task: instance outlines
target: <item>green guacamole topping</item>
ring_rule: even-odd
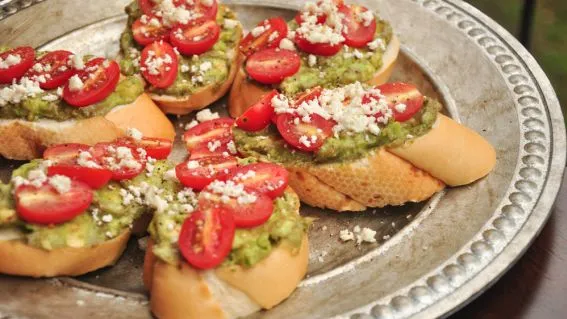
[[[93,202],[86,212],[65,223],[54,225],[42,225],[27,223],[17,217],[14,206],[12,192],[13,184],[0,184],[0,229],[4,227],[17,227],[25,233],[25,241],[29,245],[47,250],[68,247],[90,247],[104,242],[119,235],[128,228],[145,212],[150,212],[149,207],[133,202],[125,204],[121,192],[126,186],[136,186],[145,183],[159,187],[167,187],[161,177],[148,177],[142,173],[138,177],[123,183],[111,182],[99,190],[94,191]],[[35,160],[27,164],[24,164],[13,172],[12,176],[26,177],[30,171],[36,169],[40,166],[41,160]],[[171,165],[164,161],[159,161],[154,164],[154,172],[162,172],[169,169]]]
[[[328,57],[320,56],[316,56],[316,64],[310,66],[309,61],[309,54],[298,50],[298,53],[301,58],[301,65],[299,71],[294,75],[283,80],[284,81],[275,87],[287,96],[293,96],[308,89],[318,86],[326,88],[332,88],[352,83],[357,81],[364,82],[371,80],[376,72],[381,68],[383,63],[382,58],[384,51],[381,47],[374,50],[365,47],[356,49],[345,46],[335,55]],[[377,27],[375,35],[375,39],[381,39],[386,47],[392,39],[393,34],[391,26],[384,20],[376,19],[377,23]],[[297,22],[293,20],[288,23],[290,30],[294,30],[298,28]]]
[[[80,108],[69,105],[64,100],[57,96],[57,90],[47,90],[32,97],[28,97],[17,103],[8,103],[4,106],[0,106],[0,118],[5,119],[23,119],[29,121],[34,121],[42,119],[61,121],[90,118],[96,116],[103,116],[110,112],[114,107],[132,103],[144,90],[144,85],[140,78],[136,76],[127,76],[120,80],[115,90],[107,97],[103,100],[95,104],[85,107]],[[39,57],[46,52],[37,52]],[[58,97],[54,100],[50,99],[49,97]],[[86,55],[85,60],[90,59]]]
[[[362,157],[370,151],[378,147],[400,145],[425,134],[430,130],[437,118],[437,114],[441,109],[441,104],[435,100],[426,98],[420,111],[411,119],[402,123],[391,120],[381,131],[378,136],[367,132],[349,135],[344,133],[338,136],[327,139],[319,151],[314,154],[293,149],[282,139],[274,125],[270,125],[267,129],[259,132],[248,132],[235,128],[233,130],[236,147],[241,154],[258,158],[268,161],[281,163],[285,165],[307,165],[315,163],[328,163],[355,160]]]
[[[169,88],[161,89],[150,87],[149,91],[156,94],[181,97],[190,95],[202,88],[210,85],[217,87],[223,84],[227,79],[229,75],[231,66],[236,55],[235,51],[241,30],[240,25],[232,28],[225,27],[225,19],[237,20],[235,14],[224,5],[219,5],[216,21],[221,28],[221,31],[219,39],[212,49],[200,55],[187,56],[179,55],[178,73],[175,81]],[[139,62],[136,62],[140,55],[142,47],[137,44],[133,38],[131,27],[132,23],[142,15],[138,7],[137,0],[126,7],[125,11],[128,15],[128,26],[122,34],[120,42],[123,59],[120,61],[122,73],[129,75],[139,72]]]

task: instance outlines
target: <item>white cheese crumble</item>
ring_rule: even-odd
[[[53,187],[55,188],[58,193],[63,194],[69,192],[71,188],[71,180],[69,177],[61,175],[55,175],[49,178],[49,184]]]
[[[44,92],[40,87],[40,83],[31,79],[27,77],[23,77],[19,82],[14,81],[11,85],[6,86],[0,89],[0,106],[4,106],[10,103],[17,104],[26,98],[33,97],[38,94]]]
[[[265,21],[265,23],[263,25],[257,26],[250,31],[253,37],[257,38],[258,37],[265,32],[271,28],[270,24]]]
[[[141,140],[143,137],[143,133],[137,129],[135,128],[128,128],[127,133],[127,135],[135,140]]]
[[[199,122],[203,122],[220,118],[219,114],[216,112],[212,113],[210,109],[206,109],[199,111],[196,115],[196,120]]]
[[[224,22],[224,26],[228,29],[233,29],[241,24],[239,22],[238,20],[230,19],[225,19]]]
[[[291,39],[285,38],[283,39],[282,39],[279,45],[280,50],[281,49],[293,51],[297,51],[296,50],[294,43],[290,40]]]
[[[381,38],[377,38],[367,44],[368,48],[374,51],[378,49],[382,50],[380,51],[384,51],[386,50],[386,46],[385,41]]]
[[[192,121],[186,124],[184,128],[186,130],[188,130],[198,125],[200,123],[196,120],[192,120]]]
[[[78,75],[74,74],[69,80],[69,90],[72,92],[80,91],[84,86],[84,84],[83,82]]]
[[[372,229],[366,227],[362,228],[358,225],[353,228],[353,232],[347,229],[341,230],[339,234],[339,238],[344,242],[350,241],[351,240],[355,241],[358,246],[362,243],[376,243],[375,236],[377,232]]]
[[[186,73],[190,71],[190,67],[188,65],[184,64],[182,64],[180,68],[180,70],[182,73]]]
[[[203,194],[206,198],[212,198],[211,193],[219,195],[220,199],[223,203],[227,203],[234,199],[240,204],[249,204],[254,202],[257,200],[257,196],[253,194],[246,192],[243,185],[230,180],[225,182],[216,180],[211,183]]]
[[[406,108],[407,108],[406,104],[400,103],[398,105],[397,103],[394,107],[397,112],[401,113],[405,112]]]
[[[302,22],[296,30],[296,33],[305,39],[312,43],[328,43],[332,45],[336,45],[343,42],[345,39],[341,33],[346,30],[346,26],[343,25],[342,20],[343,14],[341,14],[334,0],[321,0],[316,3],[310,2],[306,2],[301,14]],[[327,17],[324,23],[318,23],[318,16],[323,15]]]
[[[69,62],[71,67],[72,67],[78,70],[83,70],[85,67],[84,60],[82,56],[78,55],[75,54],[75,55],[70,56]]]
[[[317,63],[317,57],[315,55],[311,54],[308,57],[308,65],[311,67],[315,66]]]
[[[234,141],[231,140],[231,141],[227,143],[227,148],[230,153],[230,154],[234,155],[237,154],[237,151]]]
[[[16,65],[20,63],[22,59],[21,59],[20,55],[14,54],[8,54],[5,59],[0,58],[0,69],[7,69],[12,66]]]
[[[173,59],[168,53],[161,57],[156,56],[155,51],[148,51],[148,56],[144,62],[145,66],[145,70],[147,70],[150,75],[160,75],[160,70],[163,66],[167,67],[173,64]]]
[[[93,168],[101,168],[101,166],[94,161],[91,153],[86,151],[81,151],[78,156],[77,159],[77,164],[84,167]]]

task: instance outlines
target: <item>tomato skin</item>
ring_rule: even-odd
[[[389,106],[392,110],[394,119],[399,122],[404,122],[410,119],[423,107],[424,97],[417,88],[413,85],[401,82],[395,82],[393,83],[387,83],[376,87],[380,90],[381,94],[385,96]],[[402,113],[396,110],[396,105],[402,103],[406,105],[405,109]]]
[[[208,142],[217,141],[221,142],[221,147],[233,140],[233,137],[231,128],[234,124],[234,120],[230,118],[221,118],[203,122],[185,132],[183,138],[187,148],[190,151],[200,148],[207,147]]]
[[[115,181],[128,180],[133,178],[140,174],[145,169],[146,163],[146,159],[140,155],[140,153],[134,147],[112,143],[98,143],[93,147],[91,152],[94,160],[101,164],[102,167],[109,169],[112,173],[112,177],[111,179]],[[120,162],[115,153],[111,151],[111,146],[116,150],[120,147],[128,148],[130,151],[134,160],[140,164],[138,167],[113,168],[104,158],[114,158],[115,162]]]
[[[311,43],[306,39],[298,32],[295,37],[295,42],[298,47],[303,51],[312,54],[322,56],[333,56],[337,54],[343,47],[343,43],[332,45],[328,43]]]
[[[63,175],[75,180],[81,181],[93,189],[99,189],[106,185],[110,180],[112,176],[112,172],[110,170],[102,168],[93,168],[85,167],[78,165],[54,165],[49,167],[48,168],[47,175],[50,176],[59,175]]]
[[[220,208],[212,208],[202,209],[192,213],[183,223],[179,237],[178,243],[181,254],[190,265],[198,269],[211,269],[221,264],[225,257],[229,254],[231,250],[235,232],[234,218],[231,213],[224,209]]]
[[[236,121],[236,126],[246,131],[259,131],[264,129],[270,124],[271,120],[275,115],[274,109],[271,102],[272,98],[278,94],[278,90],[273,90],[273,91],[263,96],[261,100],[254,105],[247,109]]]
[[[300,117],[296,115],[285,113],[278,115],[277,124],[278,130],[285,141],[292,146],[302,151],[313,152],[317,151],[324,143],[327,138],[332,135],[332,130],[335,124],[334,122],[327,120],[316,114],[310,114],[311,122],[307,123],[300,121],[299,124],[295,124],[295,119]],[[308,136],[308,143],[302,143],[301,140],[302,136]],[[310,136],[317,136],[316,140],[312,140]]]
[[[138,0],[138,5],[143,14],[147,15],[151,15],[155,6],[155,4],[151,1],[153,0]]]
[[[153,158],[159,160],[166,159],[171,152],[173,144],[171,140],[160,138],[142,137],[142,140],[136,140],[130,137],[119,138],[116,142],[118,144],[130,146],[136,148],[143,148],[146,152],[148,157]]]
[[[175,27],[171,30],[170,37],[171,44],[177,48],[183,55],[198,55],[209,51],[219,39],[221,30],[218,24],[213,20],[203,21],[201,20],[189,25],[180,25]],[[196,36],[200,39],[195,40]]]
[[[189,7],[195,10],[199,13],[202,14],[201,19],[214,20],[216,20],[216,18],[218,11],[218,4],[216,0],[213,0],[211,6],[207,6],[201,3],[201,0],[192,0],[194,1],[194,5]],[[175,0],[177,1],[184,2],[183,0]]]
[[[351,47],[361,48],[366,46],[372,39],[373,41],[377,26],[376,21],[374,18],[369,25],[365,26],[363,21],[359,21],[358,15],[369,10],[365,7],[356,5],[340,6],[339,12],[343,13],[344,15],[343,23],[347,26],[346,32],[343,31],[343,36],[345,39],[345,44]]]
[[[93,191],[85,184],[79,181],[71,180],[71,188],[67,193],[59,194],[55,188],[47,183],[39,187],[28,185],[22,185],[15,189],[15,194],[16,210],[21,218],[30,223],[46,225],[51,224],[58,224],[66,222],[83,213],[91,204],[93,197]]]
[[[73,53],[68,51],[60,50],[52,51],[46,54],[36,62],[42,65],[43,67],[48,66],[52,70],[39,72],[30,67],[25,76],[29,78],[36,78],[42,75],[46,78],[45,82],[40,82],[40,87],[45,90],[49,90],[54,89],[65,84],[68,79],[75,73],[74,69],[67,66]],[[64,70],[59,69],[64,66]]]
[[[229,173],[237,167],[238,163],[236,158],[231,156],[213,156],[209,157],[204,157],[197,159],[191,159],[176,166],[176,176],[183,185],[199,191],[205,188],[214,180],[224,180]],[[188,165],[191,162],[198,162],[198,167],[194,168],[189,168]]]
[[[120,76],[120,69],[116,61],[109,61],[103,58],[96,58],[89,61],[85,64],[85,69],[78,72],[77,75],[84,84],[82,89],[75,91],[71,91],[69,83],[63,88],[63,99],[69,104],[76,107],[84,107],[94,104],[103,100],[111,94],[115,89],[118,83]],[[105,67],[105,62],[109,63]]]
[[[148,21],[152,19],[158,19],[160,22],[160,26],[151,26],[149,23],[145,24],[142,22],[141,18],[136,20],[132,25],[132,32],[134,39],[139,45],[144,46],[148,45],[156,41],[168,41],[170,33],[169,34],[169,29],[162,24],[161,20],[154,16],[148,14]]]
[[[250,77],[259,82],[265,84],[277,84],[282,82],[285,78],[293,75],[298,72],[301,64],[301,60],[299,56],[296,52],[292,51],[272,48],[273,49],[265,49],[252,54],[248,59],[245,68]]]
[[[154,42],[144,48],[141,55],[141,66],[142,74],[147,81],[153,86],[157,88],[166,88],[172,85],[177,77],[178,67],[178,58],[172,46],[166,42],[161,41],[157,42]],[[148,69],[148,59],[151,53],[157,58],[171,60],[170,63],[163,63],[157,70],[158,74],[152,74],[151,69]],[[151,61],[156,61],[155,59]]]
[[[78,156],[81,151],[90,151],[90,146],[85,144],[73,143],[68,143],[66,144],[60,144],[51,146],[45,150],[43,154],[43,159],[50,160],[57,164],[68,164],[70,165],[75,164]]]
[[[227,177],[227,180],[232,180],[245,186],[245,188],[256,192],[268,195],[271,199],[275,199],[283,194],[288,185],[289,177],[288,171],[283,167],[279,165],[270,163],[256,163],[237,168]],[[255,176],[251,177],[243,178],[249,171],[255,172]]]
[[[256,200],[252,203],[243,204],[238,203],[237,199],[232,198],[227,202],[221,200],[219,195],[210,193],[205,191],[199,195],[199,207],[205,207],[222,208],[227,210],[233,215],[236,228],[251,228],[261,225],[267,221],[273,213],[274,207],[273,200],[265,194],[250,191],[246,192],[256,196]]]
[[[278,48],[281,40],[287,37],[288,31],[287,21],[281,17],[274,17],[261,22],[256,26],[264,26],[269,25],[269,28],[257,37],[254,37],[252,33],[250,33],[241,41],[240,48],[241,52],[247,56],[264,49],[273,48]],[[277,36],[273,38],[272,34],[277,32]]]
[[[26,46],[24,47],[19,47],[12,49],[0,54],[0,58],[4,60],[10,55],[18,55],[22,61],[5,69],[0,69],[0,84],[11,84],[13,80],[18,80],[31,68],[34,63],[35,57],[35,50],[31,47]]]

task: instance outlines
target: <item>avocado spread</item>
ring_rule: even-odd
[[[239,36],[241,29],[240,25],[234,26],[230,29],[225,23],[225,19],[236,20],[236,15],[224,5],[219,5],[216,21],[221,28],[220,38],[213,47],[208,51],[200,55],[187,56],[179,55],[178,72],[175,82],[169,88],[161,89],[152,87],[148,88],[151,93],[180,97],[190,95],[202,88],[210,85],[217,87],[223,84],[228,78],[233,61],[236,57],[235,50],[238,44]],[[122,72],[127,75],[131,75],[139,72],[139,59],[142,48],[134,40],[131,27],[135,20],[141,17],[142,14],[138,6],[138,1],[134,1],[124,9],[128,15],[128,25],[122,34],[120,40],[121,50],[123,57],[120,62]]]
[[[433,99],[425,98],[424,104],[420,111],[407,121],[399,122],[392,120],[382,128],[379,135],[375,135],[368,132],[353,134],[344,133],[327,139],[321,148],[315,153],[304,152],[292,148],[286,141],[282,139],[276,127],[272,125],[262,131],[256,132],[247,132],[234,127],[233,132],[236,146],[239,152],[245,156],[250,156],[273,162],[277,162],[288,166],[293,165],[299,166],[313,164],[333,163],[354,160],[362,157],[370,151],[378,147],[400,145],[425,134],[430,130],[437,118],[437,114],[441,109],[441,104]]]
[[[293,96],[308,89],[318,86],[326,88],[332,88],[352,83],[357,81],[362,82],[366,82],[372,79],[375,73],[381,68],[383,63],[382,58],[385,51],[384,48],[379,47],[373,50],[367,47],[355,49],[345,45],[338,53],[333,56],[326,57],[322,56],[316,56],[316,64],[309,64],[309,54],[301,51],[297,51],[302,61],[299,71],[295,74],[283,80],[284,81],[275,87],[287,96]],[[376,18],[377,26],[374,39],[381,39],[386,47],[391,41],[393,34],[391,26],[385,21]],[[298,28],[297,22],[293,20],[287,23],[291,32]]]
[[[47,90],[30,97],[24,99],[18,103],[8,103],[4,106],[0,106],[0,118],[5,119],[23,119],[29,121],[34,121],[42,119],[60,121],[90,118],[96,116],[104,116],[116,106],[133,103],[137,97],[142,94],[144,89],[143,83],[139,77],[135,76],[127,76],[120,80],[115,90],[107,97],[103,100],[95,104],[85,107],[80,108],[69,105],[57,94],[57,90]],[[40,57],[47,52],[37,52],[35,56]],[[0,52],[7,48],[1,47]],[[84,57],[86,62],[90,57]]]

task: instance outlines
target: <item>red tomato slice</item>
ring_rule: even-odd
[[[167,41],[169,40],[170,31],[162,22],[159,18],[152,15],[146,15],[147,19],[146,23],[142,23],[142,18],[136,20],[132,25],[132,30],[133,36],[135,40],[139,45],[144,46],[151,44],[153,42],[162,40]],[[157,21],[156,25],[149,21]]]
[[[159,138],[142,137],[142,139],[138,140],[128,137],[117,139],[116,143],[130,146],[136,148],[143,148],[146,152],[148,157],[153,158],[159,160],[166,159],[171,152],[172,148],[172,141],[167,139]]]
[[[85,151],[89,151],[90,147],[89,145],[74,143],[69,143],[67,144],[61,144],[52,146],[46,149],[43,154],[44,159],[53,161],[56,164],[75,164],[80,152]]]
[[[86,63],[84,70],[80,70],[77,74],[83,84],[83,88],[76,90],[71,90],[69,82],[63,89],[63,99],[70,105],[78,107],[84,107],[94,104],[103,100],[111,94],[115,89],[118,83],[120,76],[120,69],[117,63],[103,58],[95,58]]]
[[[196,55],[204,53],[210,50],[218,40],[220,35],[220,28],[216,22],[213,20],[204,21],[200,20],[189,25],[179,25],[171,30],[170,38],[171,44],[177,48],[183,55]]]
[[[54,89],[65,84],[68,79],[75,73],[74,69],[69,66],[70,56],[74,55],[70,51],[58,50],[47,53],[36,62],[31,69],[29,69],[25,76],[34,79],[42,78],[45,81],[40,81],[40,86],[42,89],[49,90]],[[41,66],[36,69],[36,65]]]
[[[0,84],[11,84],[13,80],[19,80],[32,66],[34,62],[35,58],[35,50],[31,47],[17,47],[0,54],[0,61],[9,61],[14,58],[14,57],[20,61],[13,61],[17,63],[11,65],[6,68],[0,68]],[[11,56],[11,58],[7,57]]]
[[[279,114],[277,121],[277,127],[284,140],[297,149],[304,151],[313,152],[318,150],[324,143],[327,138],[332,135],[332,129],[334,125],[333,121],[327,120],[316,114],[312,114],[310,123],[303,122],[298,116],[289,113]]]
[[[188,8],[195,10],[196,12],[201,14],[201,18],[209,20],[216,20],[216,18],[218,10],[218,4],[216,0],[213,0],[210,6],[208,6],[202,3],[202,0],[193,0],[194,5],[188,5]],[[187,3],[187,1],[181,0],[176,0],[183,2]]]
[[[203,189],[207,186],[214,180],[223,180],[233,169],[237,167],[238,163],[235,157],[229,156],[213,156],[196,159],[191,159],[176,166],[176,174],[181,183],[186,186],[199,191]]]
[[[349,46],[358,48],[366,46],[368,42],[373,41],[377,26],[375,17],[367,26],[361,17],[361,13],[369,11],[366,7],[355,5],[349,5],[347,6],[342,6],[338,11],[344,14],[343,23],[347,28],[343,33],[343,37],[345,38],[345,43]]]
[[[183,139],[185,142],[187,148],[190,152],[199,148],[207,147],[209,142],[219,141],[222,146],[233,140],[232,130],[231,129],[234,124],[234,120],[229,118],[221,118],[203,122],[185,132]]]
[[[280,17],[274,17],[261,22],[256,26],[267,28],[261,34],[256,37],[250,32],[241,42],[240,47],[241,52],[247,56],[262,49],[273,48],[278,48],[281,40],[287,37],[288,31],[287,21]]]
[[[235,226],[241,228],[249,228],[258,226],[266,222],[272,214],[274,208],[272,199],[268,196],[262,193],[248,192],[256,197],[255,201],[251,203],[239,203],[236,198],[231,198],[227,201],[222,201],[219,195],[205,191],[200,194],[198,207],[216,207],[225,209],[231,213],[234,218]]]
[[[70,220],[84,212],[91,204],[93,197],[92,190],[85,184],[78,181],[72,180],[70,190],[64,193],[60,194],[54,187],[47,183],[39,187],[28,185],[21,185],[15,191],[16,210],[21,218],[30,223],[43,224],[56,224],[63,223]]]
[[[332,45],[328,43],[311,43],[306,39],[298,32],[295,37],[295,41],[298,47],[303,51],[312,54],[323,56],[332,56],[336,54],[340,51],[343,46],[343,43]]]
[[[289,175],[286,169],[279,165],[268,163],[256,163],[237,168],[227,177],[227,180],[232,180],[240,184],[244,184],[245,188],[267,195],[271,198],[274,199],[282,195],[288,185],[288,179]]]
[[[247,109],[236,121],[236,125],[240,128],[246,131],[259,131],[265,128],[269,125],[271,120],[275,115],[274,109],[271,102],[274,96],[278,94],[278,90],[273,90],[273,91],[263,96],[261,100],[254,105]]]
[[[377,87],[381,92],[381,94],[385,96],[389,106],[392,110],[395,121],[403,122],[412,118],[420,110],[423,105],[424,97],[414,85],[400,82],[396,82],[394,83],[387,83]],[[403,104],[406,107],[399,106]]]
[[[177,77],[178,65],[178,58],[172,46],[166,42],[160,41],[158,42],[154,42],[144,48],[141,55],[141,66],[142,74],[147,81],[153,86],[157,88],[166,88],[172,85]]]
[[[104,167],[108,169],[112,172],[112,180],[118,181],[131,179],[137,176],[145,169],[146,159],[134,147],[112,143],[98,143],[93,147],[92,151],[93,158]]]
[[[48,176],[59,175],[63,175],[68,177],[74,180],[77,180],[82,182],[94,189],[99,189],[107,184],[110,180],[112,176],[112,172],[110,170],[103,168],[95,168],[85,167],[78,165],[55,165],[48,167]]]
[[[256,52],[249,57],[246,63],[246,72],[255,80],[264,84],[277,84],[282,82],[285,78],[293,75],[298,72],[301,64],[300,56],[296,52],[292,51],[272,48]]]
[[[235,229],[234,218],[231,213],[224,209],[220,208],[200,208],[200,210],[193,212],[185,221],[182,226],[178,242],[180,251],[189,264],[198,269],[208,269],[213,268],[221,264],[226,256],[230,253],[234,237]]]
[[[138,0],[138,3],[139,7],[143,14],[148,15],[152,15],[155,5],[156,4],[152,1],[154,0]]]

